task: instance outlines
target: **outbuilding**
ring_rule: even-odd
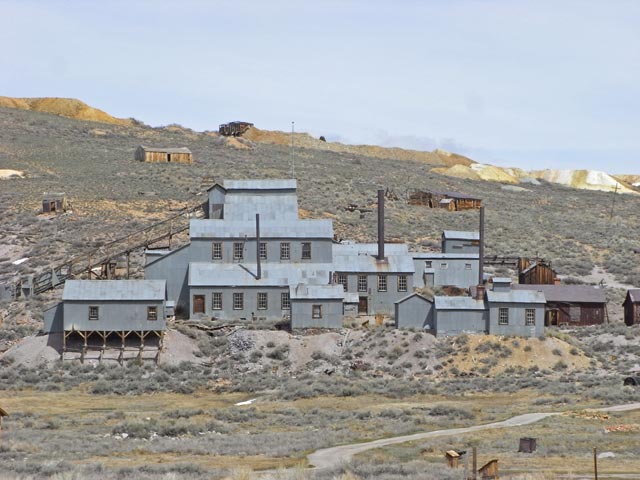
[[[141,145],[135,150],[135,159],[139,161],[156,163],[160,162],[169,163],[193,163],[192,153],[188,148],[184,147],[176,148],[152,147]]]
[[[42,213],[62,213],[67,211],[68,205],[66,194],[63,192],[46,192],[43,194],[42,205]]]
[[[626,325],[630,326],[640,323],[640,289],[628,289],[626,297],[624,303],[622,304],[624,308],[624,320]]]
[[[413,293],[395,302],[395,322],[396,328],[412,328],[423,329],[431,331],[434,327],[434,320],[433,301],[418,293]]]

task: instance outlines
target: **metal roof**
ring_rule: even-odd
[[[334,299],[343,300],[345,296],[345,293],[342,285],[308,285],[300,284],[294,287],[292,286],[290,290],[290,300],[303,300],[326,299]]]
[[[256,280],[257,265],[253,263],[212,263],[190,262],[189,267],[189,286],[240,287],[258,287],[262,286],[287,287],[292,285],[305,284],[325,285],[329,283],[332,270],[332,263],[322,263],[261,263],[261,278]]]
[[[275,180],[267,179],[247,179],[243,180],[223,180],[223,186],[227,191],[236,190],[296,190],[297,186],[297,181],[294,179],[273,179]]]
[[[416,296],[425,301],[429,303],[433,303],[433,300],[431,300],[424,296],[416,292],[410,294],[395,302],[393,303],[398,304],[400,304],[413,297]]]
[[[533,290],[514,290],[497,292],[489,290],[485,292],[489,303],[527,303],[542,304],[546,303],[544,292]]]
[[[486,308],[483,300],[477,300],[469,296],[434,296],[434,303],[436,310],[485,310]]]
[[[547,285],[525,284],[513,284],[511,288],[517,290],[536,290],[542,292],[546,299],[547,303],[554,302],[577,303],[606,303],[605,293],[603,289],[591,286],[579,285]]]
[[[355,293],[344,292],[344,303],[355,303],[355,304],[359,303],[359,294]]]
[[[67,280],[65,283],[62,298],[63,301],[97,301],[118,300],[137,301],[160,300],[165,300],[166,294],[166,280]]]
[[[376,273],[414,273],[415,269],[412,258],[408,255],[386,255],[386,261],[378,261],[375,255],[367,254],[343,254],[335,250],[340,245],[333,245],[334,249],[333,253],[333,267],[334,271],[339,272]]]
[[[151,152],[174,153],[192,153],[189,149],[185,147],[170,148],[162,147],[153,147],[141,145],[140,147],[146,152]]]
[[[378,243],[340,243],[333,245],[333,251],[334,255],[338,254],[342,255],[361,254],[377,255],[378,249]],[[403,243],[385,243],[384,248],[385,252],[385,256],[390,255],[405,255],[409,254],[407,245]]]
[[[500,284],[506,283],[510,284],[512,283],[512,279],[509,277],[495,277],[493,278],[493,282],[494,284],[498,283],[502,283]]]
[[[43,199],[62,199],[66,196],[66,192],[47,192],[43,193]]]
[[[629,289],[627,293],[627,295],[631,302],[635,303],[640,302],[640,289]]]
[[[262,239],[271,238],[285,238],[315,239],[320,238],[333,239],[333,225],[331,219],[300,219],[275,221],[271,220],[263,221],[261,216],[260,227],[260,235]],[[255,212],[253,220],[201,219],[191,219],[190,224],[190,238],[255,238],[256,234],[255,226]]]
[[[460,240],[479,240],[479,232],[475,231],[454,231],[446,230],[442,234],[443,238],[451,240],[451,239]]]
[[[424,259],[426,260],[432,259],[434,260],[443,259],[456,260],[454,259],[467,260],[479,260],[479,253],[447,253],[425,252],[410,252],[412,258],[416,260],[420,260]]]

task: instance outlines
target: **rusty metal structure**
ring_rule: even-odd
[[[253,123],[240,121],[234,121],[228,123],[219,125],[219,134],[225,136],[240,136],[252,127],[254,126]]]
[[[482,205],[482,199],[457,192],[441,192],[426,190],[410,190],[407,195],[409,205],[422,205],[431,208],[440,208],[452,211],[459,211],[473,209],[479,209]]]

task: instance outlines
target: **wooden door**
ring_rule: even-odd
[[[359,298],[358,309],[358,313],[361,314],[368,314],[368,297],[364,296],[360,296]]]
[[[194,295],[193,298],[193,313],[196,314],[200,313],[204,314],[205,312],[205,296],[203,295]]]

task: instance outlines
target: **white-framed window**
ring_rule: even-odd
[[[528,326],[535,326],[535,309],[531,309],[527,308],[529,309],[525,309],[525,325]]]
[[[233,247],[233,258],[236,262],[237,261],[243,260],[244,254],[244,246],[243,242],[234,242]]]
[[[303,242],[302,245],[301,259],[304,260],[311,260],[312,257],[311,252],[311,242]]]
[[[322,305],[313,305],[312,308],[312,318],[317,319],[323,318],[322,317]]]
[[[499,308],[498,317],[498,324],[501,325],[508,325],[509,323],[509,309],[505,307],[501,307]]]
[[[382,275],[378,275],[378,291],[381,292],[386,292],[387,290],[387,275],[386,275],[380,274]]]
[[[443,270],[448,269],[448,263],[446,262],[441,262],[440,265],[440,269]]]
[[[368,290],[367,275],[358,275],[358,292],[367,292]]]
[[[335,283],[339,284],[343,286],[344,291],[347,291],[348,287],[347,273],[336,273],[335,276]]]
[[[472,268],[472,264],[470,263],[465,263],[465,270],[471,270]]]
[[[290,260],[290,243],[288,242],[281,242],[280,245],[280,259],[283,260]]]
[[[99,319],[99,307],[97,306],[89,306],[88,319],[88,320],[93,321],[98,321]]]
[[[399,275],[397,281],[398,282],[397,287],[397,291],[400,292],[407,292],[407,276],[405,275]]]
[[[258,310],[267,310],[268,308],[268,296],[267,292],[258,292],[257,299],[257,306]]]
[[[262,260],[267,260],[267,243],[265,242],[260,242],[259,249],[259,258]]]
[[[234,292],[233,295],[233,309],[236,310],[243,310],[244,308],[244,294],[240,292]]]
[[[222,243],[220,242],[213,242],[212,247],[212,259],[215,260],[222,260]]]
[[[147,320],[150,321],[155,321],[158,319],[157,314],[157,307],[155,306],[148,306],[147,309]]]
[[[223,301],[222,292],[213,292],[212,295],[212,309],[215,310],[221,310],[223,307]]]
[[[289,292],[282,292],[281,295],[281,309],[284,310],[288,310],[291,308]]]

